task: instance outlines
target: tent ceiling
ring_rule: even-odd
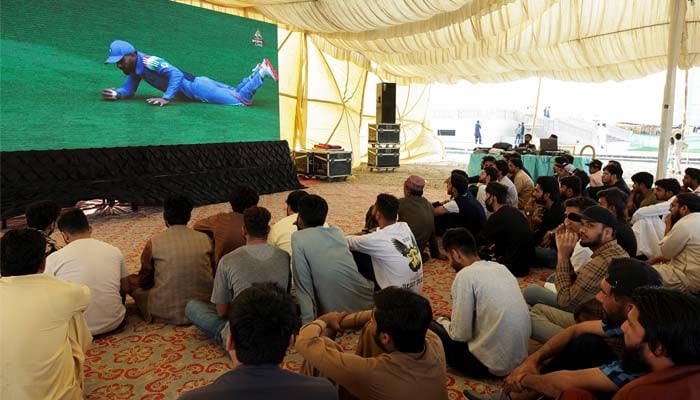
[[[669,26],[669,0],[360,0],[207,0],[201,4],[236,9],[241,15],[273,21],[291,29],[307,33],[321,50],[339,59],[351,61],[387,80],[405,83],[455,82],[462,79],[474,82],[497,82],[539,76],[565,80],[586,81],[622,80],[637,78],[665,69]],[[700,64],[700,12],[697,5],[689,2],[679,65],[683,70]]]

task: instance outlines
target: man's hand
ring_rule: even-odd
[[[334,337],[336,333],[342,331],[342,329],[340,326],[340,321],[349,313],[345,312],[331,312],[318,317],[318,319],[324,321],[326,324],[326,329],[323,334],[325,336]]]
[[[576,244],[579,239],[578,234],[574,232],[568,231],[565,226],[562,224],[556,228],[555,233],[555,237],[558,251],[558,255],[568,258],[570,257]]]
[[[512,371],[506,378],[503,383],[503,387],[506,392],[519,392],[525,389],[521,384],[521,382],[524,376],[530,374],[538,374],[539,370],[534,362],[528,359],[526,359],[523,363]]]
[[[661,255],[662,256],[657,256],[650,259],[646,262],[650,265],[653,265],[659,263],[668,263],[670,260]]]
[[[152,105],[161,106],[161,107],[166,105],[170,103],[170,101],[166,99],[162,98],[148,98],[146,101],[150,104]]]
[[[117,100],[121,98],[121,95],[117,92],[115,88],[104,88],[101,93],[104,100],[111,100],[109,101]]]

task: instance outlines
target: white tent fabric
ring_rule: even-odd
[[[364,132],[374,113],[374,104],[365,102],[374,96],[374,78],[410,86],[399,94],[397,102],[405,104],[401,94],[430,93],[422,84],[455,82],[461,80],[476,82],[503,82],[534,76],[586,82],[633,79],[664,70],[667,64],[670,2],[687,0],[342,0],[299,1],[295,0],[177,0],[183,3],[276,23],[280,26],[279,49],[282,78],[281,99],[282,137],[306,148],[314,143],[330,141],[352,146],[353,151],[362,152],[359,133]],[[402,129],[413,125],[417,129],[402,146],[403,156],[437,151],[438,144],[424,128],[425,112],[415,105],[399,110]],[[690,2],[687,9],[680,49],[679,68],[686,69],[700,65],[700,6]],[[314,119],[306,118],[313,111]]]

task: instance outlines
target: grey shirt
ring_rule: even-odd
[[[355,312],[372,308],[374,283],[367,280],[359,273],[342,231],[336,227],[315,227],[303,229],[292,234],[292,261],[297,298],[301,308],[302,323],[308,323],[312,321],[319,315],[333,311]]]
[[[274,246],[266,244],[245,245],[225,255],[220,261],[216,273],[211,298],[211,302],[215,304],[229,304],[240,292],[256,283],[271,281],[288,291],[290,284],[289,256],[286,252]]]

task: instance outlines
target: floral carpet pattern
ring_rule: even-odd
[[[130,297],[127,302],[127,322],[117,332],[95,339],[86,354],[85,371],[85,399],[99,399],[175,399],[183,392],[209,384],[233,366],[228,355],[194,326],[176,326],[144,322]],[[403,180],[411,173],[399,171],[382,175],[378,185],[360,175],[345,182],[301,181],[308,186],[307,191],[323,196],[329,203],[328,223],[341,227],[347,235],[359,231],[363,228],[365,212],[378,193],[388,192],[401,197]],[[143,208],[137,212],[116,217],[99,217],[92,220],[93,236],[116,246],[123,252],[130,274],[138,271],[140,254],[147,239],[164,228],[160,208]],[[424,295],[431,300],[435,316],[450,315],[451,296],[450,291],[454,272],[447,262],[432,259],[424,265]],[[499,380],[477,381],[448,370],[447,385],[450,399],[463,399],[462,390],[468,387],[487,394],[499,385]],[[273,217],[273,223],[283,217],[287,192],[261,196],[259,205],[269,209]],[[192,221],[220,212],[228,211],[231,207],[225,203],[194,209]],[[521,286],[542,281],[551,271],[536,268],[528,277],[519,279]],[[438,183],[428,185],[425,195],[431,202],[445,198],[444,190]],[[283,367],[292,370],[299,370],[302,359],[292,348],[284,361]],[[352,351],[358,338],[353,334],[347,334],[337,339],[346,350]]]

